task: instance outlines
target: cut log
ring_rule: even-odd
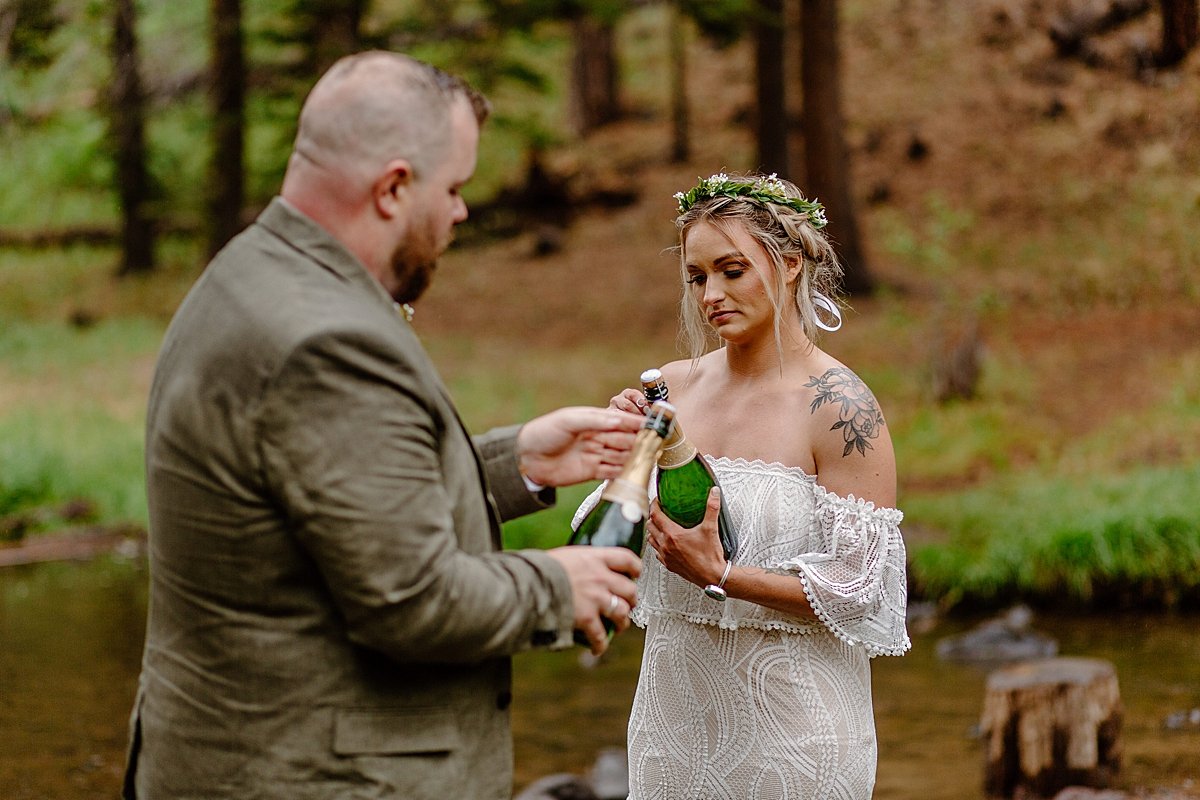
[[[1121,753],[1120,732],[1122,713],[1116,672],[1111,664],[1103,660],[1065,657],[1024,662],[999,669],[989,675],[980,728],[984,743],[985,765],[984,789],[989,798],[1052,797],[1066,786],[1108,787],[1118,771]]]

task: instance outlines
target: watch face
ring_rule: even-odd
[[[702,589],[706,595],[714,600],[725,602],[727,594],[723,588],[714,584],[711,584]]]
[[[632,523],[636,523],[642,519],[642,511],[640,505],[636,502],[632,501],[628,501],[620,504],[621,514],[626,520]]]

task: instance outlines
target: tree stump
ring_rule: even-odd
[[[1104,660],[1060,657],[1019,663],[996,670],[988,676],[981,726],[985,756],[984,790],[989,797],[1019,798],[1050,797],[1069,785],[1106,788],[1119,769],[1120,753],[1121,706],[1115,668]]]

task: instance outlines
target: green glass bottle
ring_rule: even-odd
[[[712,487],[719,485],[716,477],[707,461],[686,437],[677,422],[672,428],[658,461],[657,490],[659,503],[666,515],[676,523],[685,527],[694,527],[702,521],[706,510],[708,494]],[[737,535],[722,498],[718,521],[718,530],[724,556],[727,561],[732,561],[736,555],[738,547]],[[650,403],[669,400],[669,392],[660,370],[650,369],[643,372],[640,377],[643,393]]]
[[[642,430],[638,433],[629,457],[620,475],[607,483],[598,503],[581,521],[568,542],[573,545],[614,546],[626,547],[640,556],[644,545],[645,522],[649,512],[648,490],[652,472],[674,423],[674,407],[663,401],[652,404]],[[616,629],[606,616],[603,622],[610,638]],[[574,638],[577,643],[587,646],[587,641],[582,632],[577,630]]]

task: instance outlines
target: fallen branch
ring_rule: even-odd
[[[145,532],[133,526],[108,527],[93,526],[79,530],[55,534],[44,534],[29,536],[17,544],[0,547],[0,567],[21,565],[53,561],[86,560],[105,553],[119,551],[137,555],[144,550]]]

